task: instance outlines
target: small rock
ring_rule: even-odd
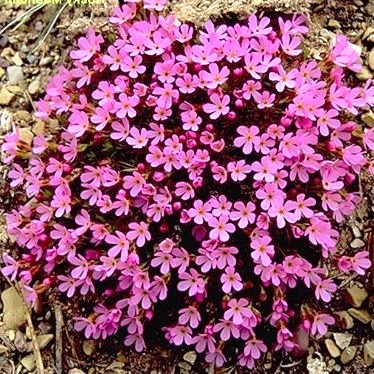
[[[357,347],[355,346],[352,346],[345,348],[341,356],[341,361],[343,364],[347,364],[348,362],[352,361],[355,356],[357,352]]]
[[[26,322],[26,319],[24,305],[21,297],[17,291],[14,287],[11,287],[2,292],[1,297],[3,304],[3,314],[4,312],[3,321],[7,328],[15,330],[21,325]]]
[[[7,68],[7,74],[9,82],[12,85],[14,85],[20,82],[24,79],[24,76],[22,67],[13,65],[8,67]]]
[[[41,59],[39,63],[40,66],[44,66],[49,64],[49,63],[53,61],[53,58],[51,57],[45,57],[41,58]]]
[[[15,340],[16,332],[13,330],[9,330],[8,332],[8,336],[9,340],[13,342]]]
[[[24,366],[29,372],[33,371],[36,367],[36,363],[35,358],[33,354],[32,354],[25,356],[21,361],[22,366]]]
[[[372,50],[372,51],[368,53],[367,58],[367,62],[370,68],[370,69],[374,71],[374,50]]]
[[[364,358],[365,364],[369,366],[373,365],[374,361],[374,340],[367,342],[364,345]]]
[[[4,35],[0,37],[0,47],[5,48],[8,43],[9,40],[7,36],[5,35]]]
[[[32,129],[32,132],[36,135],[43,134],[44,132],[45,126],[44,122],[40,121],[37,120],[35,124]]]
[[[90,356],[94,353],[96,346],[96,342],[93,340],[88,340],[83,342],[83,349],[84,353],[88,356]]]
[[[76,368],[72,368],[74,369],[69,370],[68,374],[86,374],[81,370]]]
[[[19,135],[20,139],[27,143],[27,144],[31,145],[34,135],[30,130],[29,128],[20,128],[19,131]]]
[[[14,113],[14,120],[17,121],[23,121],[27,123],[31,121],[32,120],[32,116],[28,111],[24,110],[19,110]]]
[[[332,357],[336,358],[340,356],[340,351],[339,349],[333,341],[334,340],[328,339],[326,339],[325,342],[326,347],[329,353]]]
[[[33,80],[28,86],[28,92],[32,95],[37,94],[40,88],[40,80],[36,79],[37,80]]]
[[[338,21],[334,19],[330,19],[328,23],[328,26],[331,27],[335,28],[339,28],[341,27],[339,22]]]
[[[17,66],[22,66],[23,62],[20,56],[20,53],[18,52],[16,52],[14,56],[11,59],[13,63]]]
[[[6,353],[9,349],[7,346],[0,344],[0,355]]]
[[[24,335],[21,331],[17,330],[16,335],[14,340],[14,344],[16,348],[19,352],[25,352],[27,349],[27,344],[26,339]]]
[[[361,247],[365,246],[365,244],[361,239],[357,238],[355,239],[351,242],[351,247],[355,249],[361,248]]]
[[[192,365],[194,365],[195,362],[197,357],[196,353],[193,351],[191,351],[184,354],[183,359]]]
[[[364,113],[361,117],[361,119],[364,123],[370,127],[374,127],[374,112],[370,111],[366,113]]]
[[[1,66],[0,69],[0,78],[2,78],[4,76],[5,72],[5,71]]]
[[[188,372],[192,371],[191,370],[191,365],[189,363],[182,361],[178,363],[178,367],[187,371]]]
[[[10,92],[4,87],[3,87],[0,92],[0,105],[4,105],[5,106],[9,105],[14,98],[15,96],[14,94]]]
[[[373,74],[370,71],[366,66],[363,66],[360,72],[357,73],[356,76],[359,80],[364,81],[368,80],[373,78]]]
[[[348,333],[334,333],[333,335],[336,343],[339,348],[344,349],[348,347],[351,342],[353,335]]]
[[[348,311],[354,318],[365,324],[368,324],[370,321],[371,323],[372,318],[369,313],[365,310],[350,308]]]
[[[371,36],[374,35],[374,27],[369,26],[365,31],[362,37],[362,40],[366,40],[367,39]]]
[[[351,287],[346,290],[347,294],[347,299],[346,301],[351,305],[355,307],[361,307],[362,303],[367,299],[368,295],[367,291],[363,287],[362,285],[356,283]]]
[[[43,334],[45,335],[41,335],[37,336],[37,341],[39,345],[39,348],[42,349],[44,348],[53,340],[54,336],[53,334]]]

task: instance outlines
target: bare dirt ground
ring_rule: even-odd
[[[136,354],[123,347],[121,337],[103,342],[86,341],[72,329],[72,305],[68,305],[54,295],[29,316],[15,289],[0,278],[0,374],[37,373],[36,360],[41,357],[46,373],[71,374],[93,374],[97,373],[130,374],[215,373],[192,352],[172,349],[165,344],[154,344],[151,350],[143,354]],[[30,137],[48,125],[36,121],[32,114],[34,103],[42,94],[47,80],[67,58],[68,51],[74,41],[75,36],[90,24],[104,31],[108,28],[106,16],[116,1],[112,0],[103,5],[89,6],[65,10],[47,40],[38,51],[30,55],[29,50],[52,15],[53,6],[47,6],[22,26],[13,31],[8,31],[0,37],[0,139],[15,124],[23,128],[25,137]],[[285,356],[266,356],[261,367],[251,373],[266,374],[294,373],[303,374],[345,373],[368,374],[374,371],[374,274],[373,269],[367,277],[339,278],[340,290],[331,308],[339,322],[323,340],[310,342],[310,347],[299,359]],[[226,13],[243,15],[257,9],[269,12],[300,10],[308,13],[312,32],[309,40],[313,53],[317,55],[329,42],[334,33],[346,33],[352,42],[362,48],[361,56],[365,66],[357,77],[362,80],[373,78],[374,62],[370,60],[370,51],[374,51],[374,0],[264,0],[181,0],[172,2],[173,11],[181,18],[199,24],[209,17]],[[373,260],[374,233],[373,180],[363,175],[361,179],[361,186],[364,198],[356,213],[341,229],[342,237],[339,250],[348,254],[354,248],[367,247]],[[0,163],[0,252],[13,250],[5,231],[3,214],[12,207],[12,195],[6,184],[6,167]],[[0,29],[25,9],[24,5],[0,5]],[[364,126],[374,126],[374,114],[370,113],[356,120]],[[240,369],[234,366],[215,372],[220,373],[246,373]]]

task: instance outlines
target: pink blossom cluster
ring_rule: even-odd
[[[339,36],[321,60],[308,58],[302,37],[309,31],[301,14],[273,19],[251,15],[247,20],[230,24],[207,22],[201,30],[180,22],[172,15],[163,16],[164,0],[128,1],[109,18],[115,32],[107,38],[91,29],[78,40],[78,48],[71,52],[72,68],[62,67],[47,85],[45,98],[37,103],[37,116],[43,120],[58,119],[59,127],[35,137],[31,146],[21,140],[18,129],[6,137],[2,148],[12,168],[9,173],[10,185],[17,193],[17,207],[7,215],[7,228],[20,248],[18,257],[4,256],[3,274],[22,281],[27,299],[33,304],[47,289],[56,288],[68,298],[78,297],[85,300],[86,315],[77,317],[75,327],[89,338],[105,338],[123,330],[126,335],[124,344],[142,352],[146,347],[144,331],[160,329],[171,344],[191,346],[209,362],[220,368],[235,351],[240,365],[251,369],[269,351],[294,351],[296,344],[294,329],[300,324],[314,336],[324,335],[334,320],[325,309],[337,287],[324,264],[329,263],[336,271],[363,274],[370,264],[366,250],[343,256],[336,251],[339,223],[353,213],[360,199],[357,180],[363,167],[373,173],[374,130],[363,129],[354,120],[357,113],[374,105],[374,86],[369,80],[364,86],[348,84],[361,66],[358,55],[344,36]],[[310,295],[314,298],[313,308],[301,306]]]

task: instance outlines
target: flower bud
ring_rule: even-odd
[[[165,177],[165,174],[162,172],[156,171],[153,176],[153,180],[157,182],[158,182],[162,181]]]
[[[203,241],[207,234],[207,230],[204,226],[200,225],[196,225],[198,226],[194,226],[194,227],[192,230],[192,234],[196,241],[201,242]]]
[[[181,212],[180,217],[180,223],[187,223],[191,221],[191,218],[187,210],[183,209]]]
[[[172,215],[173,213],[173,211],[172,206],[168,205],[165,207],[165,214],[168,215]]]
[[[110,297],[114,295],[115,294],[115,290],[113,289],[107,289],[104,291],[104,295],[107,297]]]
[[[180,211],[182,207],[182,206],[181,202],[174,202],[173,205],[173,211]]]
[[[99,144],[103,141],[103,137],[102,137],[101,133],[95,133],[93,139],[93,143],[95,144]]]
[[[191,131],[187,131],[186,133],[186,137],[189,139],[196,139],[197,135],[195,132]]]
[[[354,182],[356,178],[354,174],[350,173],[349,173],[345,175],[345,183],[347,186],[351,186]]]
[[[169,228],[169,225],[165,223],[163,224],[161,224],[159,229],[160,233],[164,234],[168,232]]]
[[[42,285],[49,286],[53,283],[53,282],[51,278],[49,277],[48,277],[44,279],[42,283],[44,284]]]
[[[197,177],[197,179],[196,177],[192,183],[195,188],[198,188],[202,187],[203,183],[203,181],[202,177]]]
[[[145,312],[145,318],[148,320],[152,320],[152,319],[154,315],[154,313],[152,309],[147,309]]]
[[[63,170],[66,174],[70,174],[72,172],[73,168],[72,166],[68,164],[64,164],[63,166]]]
[[[197,145],[197,144],[196,140],[192,139],[188,139],[186,143],[187,147],[191,149],[195,148]]]
[[[206,130],[210,132],[213,132],[214,130],[214,125],[212,124],[207,124],[206,126]]]
[[[181,135],[179,136],[179,140],[181,143],[185,143],[187,139],[185,135]]]
[[[231,121],[232,121],[236,120],[237,116],[235,112],[231,111],[227,114],[227,118]]]
[[[96,249],[89,249],[85,250],[85,258],[88,260],[98,260],[100,257],[100,251]]]
[[[239,109],[243,109],[244,108],[244,104],[243,100],[239,99],[238,98],[235,102],[235,106]]]
[[[235,68],[234,71],[234,76],[238,78],[242,76],[243,74],[243,68]]]
[[[197,73],[201,71],[202,69],[202,68],[201,64],[195,64],[193,67],[195,72]]]
[[[326,146],[326,150],[331,152],[336,150],[337,147],[336,146],[334,142],[332,141],[327,141],[329,142],[325,143]]]
[[[139,163],[137,167],[138,171],[141,173],[145,172],[146,168],[145,164],[143,163]]]

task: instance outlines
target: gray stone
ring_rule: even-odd
[[[184,360],[192,365],[195,363],[197,356],[195,352],[193,351],[191,351],[184,354],[183,358]]]
[[[361,239],[358,238],[354,239],[351,243],[351,247],[355,249],[361,248],[366,245],[365,244]]]
[[[3,321],[5,326],[9,329],[17,330],[19,326],[26,322],[25,310],[23,300],[14,287],[11,287],[2,292],[1,297],[3,304],[3,314],[4,312]]]
[[[344,349],[348,347],[351,342],[353,335],[348,333],[334,333],[333,335],[336,343],[339,348]]]
[[[357,352],[357,347],[355,346],[352,346],[345,348],[341,356],[341,362],[344,364],[346,364],[353,360]]]
[[[368,324],[370,321],[371,323],[372,318],[369,313],[365,310],[350,308],[348,311],[350,315],[351,315],[356,319],[365,324]]]
[[[358,284],[354,284],[354,285],[346,290],[347,292],[347,302],[351,305],[357,308],[357,307],[361,307],[362,303],[367,299],[368,295],[367,291],[363,287],[362,285]]]
[[[86,373],[81,370],[76,368],[72,368],[74,369],[69,370],[68,374],[84,374]]]
[[[374,112],[370,111],[366,113],[364,113],[361,117],[361,119],[364,123],[370,127],[374,127]]]
[[[339,349],[333,341],[334,340],[328,339],[326,339],[325,342],[326,347],[331,357],[336,358],[340,356],[340,351]]]
[[[24,76],[22,67],[13,65],[8,67],[7,68],[7,74],[9,82],[12,85],[16,84],[20,82],[24,79]]]
[[[36,367],[36,363],[35,358],[33,354],[32,354],[25,356],[21,361],[22,366],[24,366],[29,372],[33,371]]]

